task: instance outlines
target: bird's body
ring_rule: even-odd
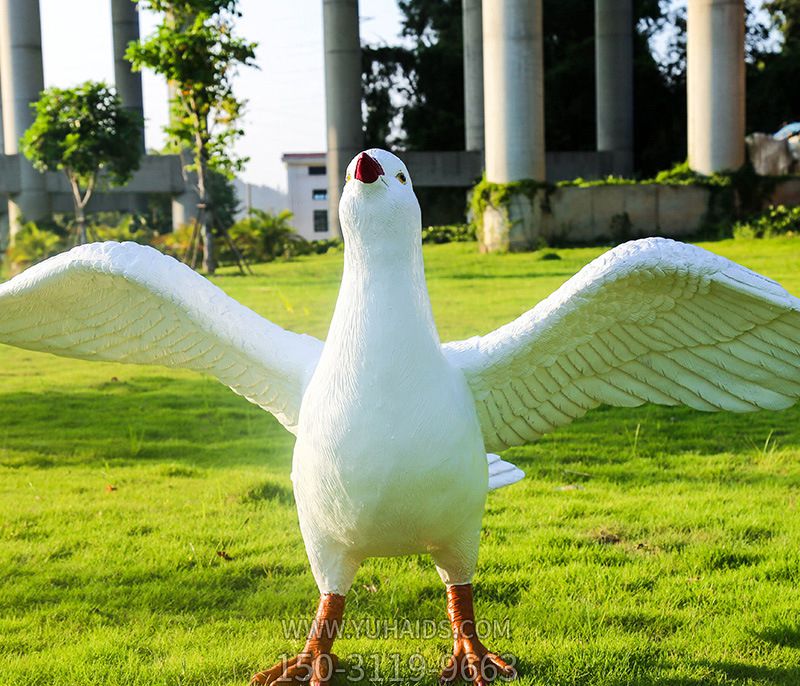
[[[790,407],[800,396],[800,301],[773,281],[697,247],[657,238],[628,242],[598,258],[533,309],[488,335],[441,345],[433,320],[422,263],[420,210],[405,165],[391,153],[372,149],[351,161],[339,209],[345,240],[345,267],[327,342],[284,330],[238,304],[187,267],[145,246],[111,243],[87,245],[48,260],[0,286],[0,342],[72,357],[180,367],[211,374],[273,415],[297,437],[291,476],[304,540],[321,596],[318,613],[303,653],[255,676],[254,683],[267,684],[309,676],[312,686],[330,681],[333,641],[355,573],[364,557],[430,553],[447,588],[448,612],[454,635],[454,653],[444,675],[449,682],[459,674],[480,685],[489,682],[484,666],[509,676],[513,669],[481,644],[475,631],[470,582],[476,565],[481,519],[488,490],[516,482],[524,473],[487,451],[525,444],[578,418],[599,405],[633,407],[647,402],[740,412]]]
[[[421,247],[409,245],[409,254],[400,260],[394,253],[347,254],[340,293],[323,353],[303,398],[293,462],[293,479],[301,526],[317,582],[324,591],[345,593],[360,562],[365,558],[437,551],[442,560],[464,560],[467,565],[450,562],[446,577],[468,582],[476,556],[481,516],[487,489],[487,461],[474,404],[463,374],[445,359],[435,327],[424,281]]]

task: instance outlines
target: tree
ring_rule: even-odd
[[[463,82],[461,56],[461,2],[457,0],[401,0],[403,43],[398,46],[365,46],[363,50],[364,124],[368,145],[414,149],[460,149],[463,145]],[[648,176],[686,158],[686,4],[667,0],[634,0],[634,111],[635,167],[639,175]],[[592,4],[582,0],[544,0],[543,20],[545,76],[546,142],[547,150],[593,150],[595,146],[595,90],[594,19]],[[800,0],[747,0],[747,130],[774,130],[785,120],[800,119],[800,89],[784,87],[793,82],[800,67]]]
[[[103,83],[87,82],[76,87],[66,89],[50,88],[42,92],[40,99],[32,105],[36,115],[34,122],[22,137],[22,151],[39,171],[63,171],[71,186],[79,244],[86,242],[85,208],[101,180],[115,187],[126,184],[139,165],[141,154],[142,121],[139,116],[124,108],[114,89]]]
[[[179,150],[190,149],[193,160],[185,169],[195,174],[199,203],[195,235],[202,242],[204,270],[211,275],[215,270],[213,229],[209,219],[211,215],[209,179],[213,172],[231,179],[247,160],[231,153],[232,144],[244,133],[239,126],[243,103],[233,93],[232,80],[239,66],[253,66],[256,45],[234,36],[234,22],[241,14],[238,9],[239,0],[141,0],[140,5],[163,14],[162,20],[153,34],[140,43],[131,43],[126,54],[135,69],[149,68],[162,75],[175,86],[172,104],[172,121],[166,130],[174,147]],[[220,227],[225,238],[230,240],[224,227]]]
[[[461,0],[401,0],[403,44],[396,46],[364,46],[363,53],[364,126],[368,145],[425,149],[462,149],[464,144],[462,5]],[[543,13],[546,107],[546,145],[549,150],[591,150],[595,148],[594,37],[594,17],[591,4],[583,0],[545,0]],[[675,97],[680,88],[662,74],[648,46],[650,33],[662,29],[667,7],[655,0],[638,0],[635,4],[635,19],[639,28],[634,40],[634,91],[636,114],[637,168],[644,173],[650,173],[681,159],[685,152],[679,141],[685,138],[685,101]]]
[[[412,150],[460,150],[464,143],[462,19],[462,0],[399,0],[399,8],[404,16],[401,33],[405,40],[402,46],[365,46],[363,54],[363,84],[365,107],[365,124],[367,145],[398,146]]]

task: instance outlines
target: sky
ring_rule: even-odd
[[[235,80],[236,93],[247,101],[243,125],[245,134],[237,146],[237,153],[251,158],[240,178],[247,182],[286,190],[286,170],[280,159],[284,152],[319,152],[325,150],[325,122],[322,11],[322,0],[241,0],[240,7],[243,14],[237,25],[238,33],[248,40],[258,42],[256,61],[260,69],[243,69]],[[113,83],[110,0],[40,0],[45,86],[68,87],[87,80],[100,80]],[[400,17],[395,0],[360,0],[361,31],[362,41],[394,43],[400,30]],[[162,129],[168,118],[166,81],[146,71],[143,75],[143,91],[146,125],[145,138],[148,149],[160,149],[164,140]],[[143,11],[140,17],[140,30],[143,37],[152,32],[158,17]]]

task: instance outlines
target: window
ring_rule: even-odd
[[[309,175],[322,176],[326,174],[326,166],[322,166],[316,165],[318,166],[309,166],[308,171]]]
[[[314,210],[313,217],[314,233],[321,233],[328,232],[328,214],[327,210]]]
[[[312,200],[327,200],[327,189],[312,189]]]

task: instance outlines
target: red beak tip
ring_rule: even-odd
[[[355,178],[363,183],[370,184],[375,182],[384,172],[380,164],[372,157],[363,151],[357,160],[354,174]]]

